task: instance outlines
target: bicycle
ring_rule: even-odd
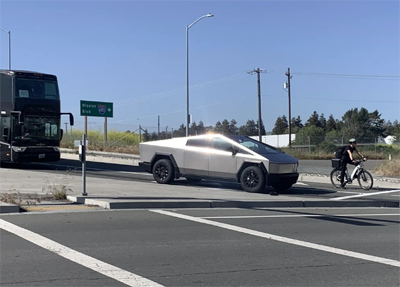
[[[373,177],[368,171],[364,169],[362,160],[358,160],[360,161],[356,161],[355,168],[350,176],[349,172],[346,166],[345,176],[346,176],[344,183],[351,184],[356,178],[360,186],[363,190],[370,190],[373,186]],[[341,173],[340,167],[341,161],[340,159],[332,159],[332,165],[333,169],[330,175],[332,185],[336,188],[340,188],[341,183],[340,179]],[[363,185],[366,184],[366,186]]]

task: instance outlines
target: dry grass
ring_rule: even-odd
[[[392,159],[391,161],[387,160],[384,161],[381,165],[377,166],[374,170],[375,173],[379,175],[386,176],[400,177],[400,158],[395,158],[397,159]]]
[[[67,193],[73,191],[65,185],[63,184],[59,184],[58,186],[55,184],[52,185],[48,185],[47,187],[43,187],[42,190],[44,193],[46,190],[46,194],[50,193],[52,196],[54,200],[66,200],[67,198]]]

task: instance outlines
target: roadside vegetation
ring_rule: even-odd
[[[334,157],[333,153],[340,146],[346,144],[350,138],[356,138],[358,142],[358,149],[369,159],[388,160],[390,155],[392,159],[400,158],[400,124],[396,119],[393,123],[382,119],[378,110],[371,112],[364,108],[353,108],[344,113],[341,119],[335,119],[332,114],[326,119],[323,113],[319,114],[315,110],[303,125],[301,116],[293,117],[290,121],[291,125],[292,141],[292,149],[282,147],[283,151],[300,159],[323,160],[329,160]],[[168,132],[167,128],[162,128],[159,134],[155,132],[149,133],[146,128],[141,130],[141,135],[138,134],[138,130],[132,132],[128,130],[124,132],[112,130],[108,132],[106,144],[104,140],[104,136],[101,130],[89,130],[87,138],[89,142],[88,150],[114,152],[118,153],[139,154],[139,141],[148,141],[161,140],[173,137],[182,137],[186,135],[186,126],[182,124],[178,129],[169,129],[173,132]],[[258,121],[248,120],[245,125],[239,126],[234,118],[230,121],[225,120],[219,121],[213,126],[205,126],[201,119],[198,123],[194,122],[189,126],[189,135],[197,135],[211,132],[223,134],[236,134],[254,136],[258,136]],[[288,134],[289,129],[287,116],[283,115],[277,118],[271,134],[277,137]],[[60,147],[74,149],[74,140],[82,140],[82,130],[74,130],[65,133]],[[384,173],[388,176],[394,172],[384,172],[390,165],[390,169],[400,169],[396,160],[389,164],[385,163],[380,172]],[[390,144],[379,143],[384,137],[392,138]],[[261,134],[267,134],[261,121]]]

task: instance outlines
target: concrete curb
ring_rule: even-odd
[[[116,199],[101,197],[67,196],[68,200],[79,204],[94,205],[107,209],[128,209],[175,208],[280,208],[327,207],[393,207],[397,208],[400,207],[400,202],[386,201],[359,200],[337,201],[328,200],[316,201],[305,201],[301,200],[293,201],[289,200],[285,201],[262,201],[264,200],[257,201],[251,200],[247,201],[229,200],[153,200],[146,200]]]
[[[3,202],[0,202],[0,213],[20,213],[20,207],[18,205],[14,204],[7,203]]]

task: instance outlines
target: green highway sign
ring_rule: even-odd
[[[88,101],[81,100],[80,103],[80,115],[83,116],[105,117],[113,117],[113,103],[106,102],[102,102]]]

